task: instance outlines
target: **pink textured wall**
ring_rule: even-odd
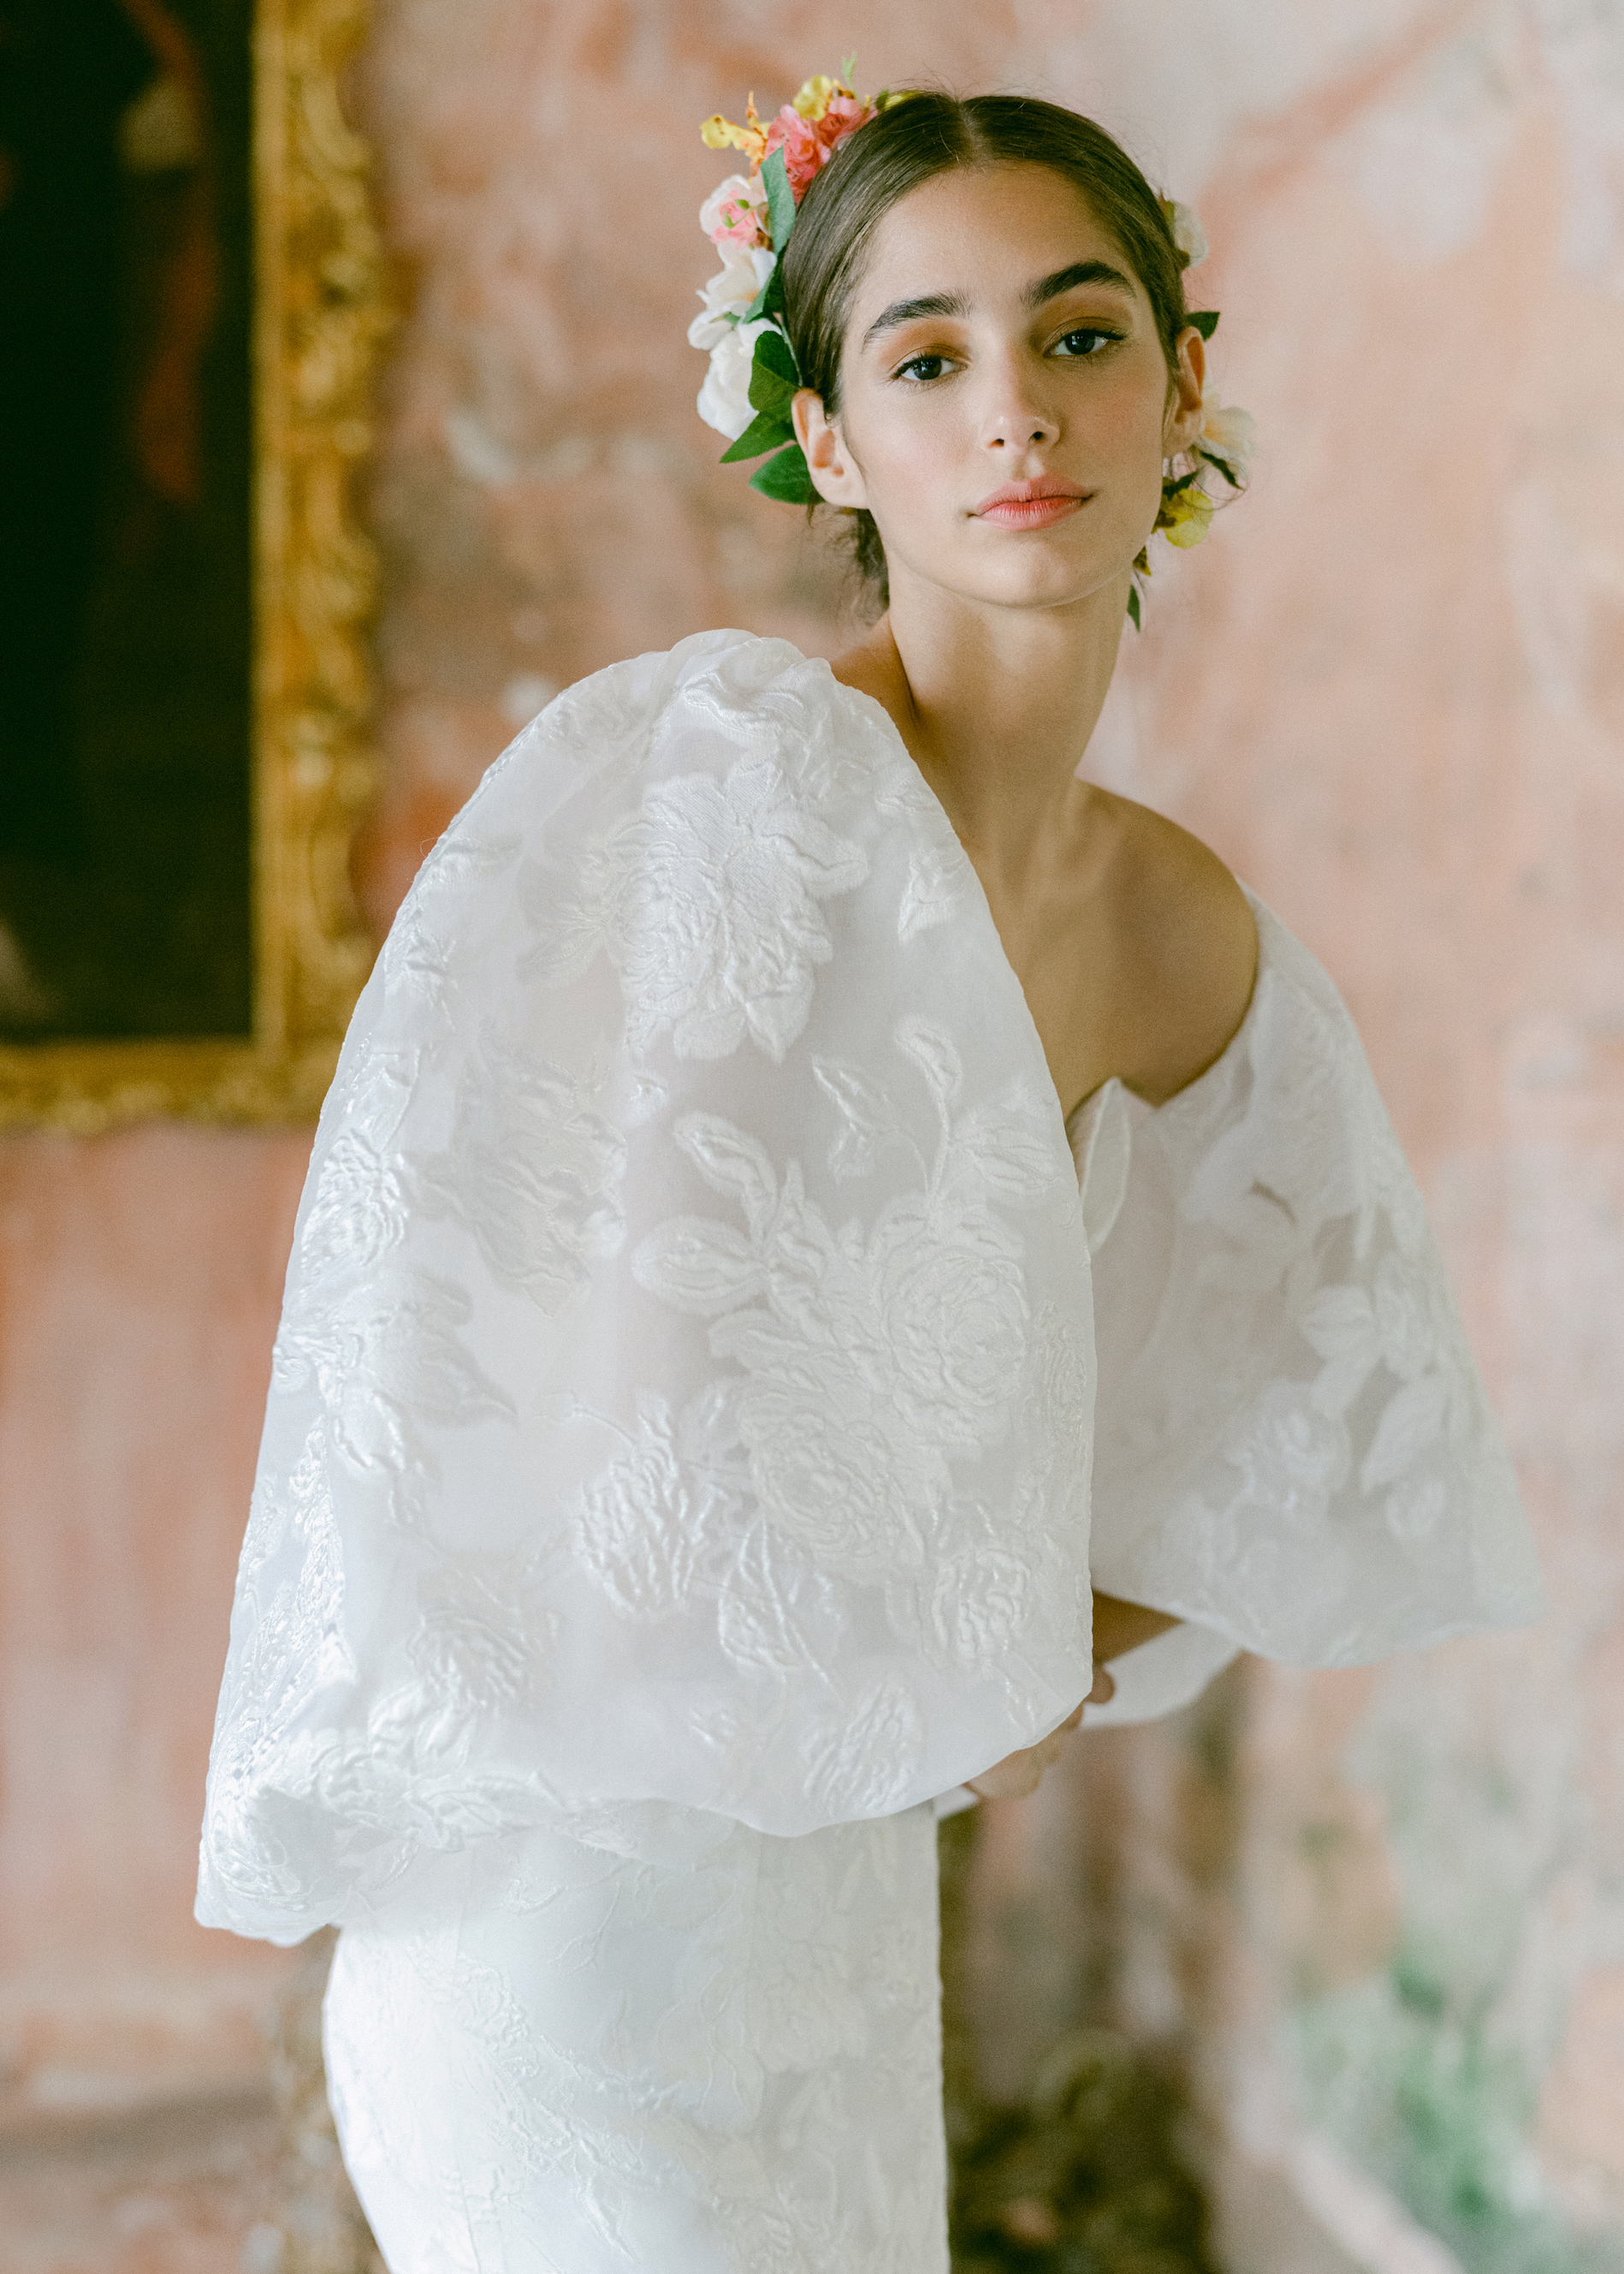
[[[1624,425],[1613,379],[1624,355],[1624,28],[1604,0],[901,0],[883,14],[774,0],[700,11],[669,0],[381,0],[354,102],[380,151],[380,197],[411,313],[395,345],[372,508],[388,568],[380,640],[387,790],[357,862],[364,899],[383,922],[431,839],[518,724],[568,680],[707,624],[740,623],[828,653],[838,642],[839,572],[788,512],[752,496],[691,409],[703,365],[682,336],[708,266],[693,214],[719,171],[695,123],[755,90],[774,102],[855,45],[859,79],[1024,87],[1096,111],[1207,222],[1222,391],[1258,414],[1265,444],[1255,492],[1158,581],[1088,766],[1204,833],[1319,951],[1347,993],[1435,1214],[1538,1522],[1555,1609],[1538,1632],[1337,1681],[1258,1671],[1241,1735],[1242,1843],[1194,1962],[1143,1999],[1201,2017],[1214,2092],[1239,2143],[1375,2263],[1402,2264],[1407,2217],[1445,2232],[1465,2265],[1572,2228],[1624,2233],[1624,1800],[1615,1731],[1624,1668],[1624,1552],[1617,1523],[1624,1361]],[[244,2058],[237,2022],[266,1962],[184,1922],[199,1780],[302,1139],[148,1132],[86,1148],[26,1140],[0,1154],[8,1244],[0,1379],[7,1817],[0,1834],[0,1984],[21,2061],[74,2011],[192,2013],[169,2057]],[[1423,2075],[1457,2157],[1502,2172],[1500,2227],[1460,2225],[1462,2192],[1380,2120],[1400,2074]],[[1180,1886],[1177,1762],[1152,1738],[1116,1749],[1159,1793],[1143,1871]],[[64,2068],[95,2069],[94,2016]],[[1500,2100],[1465,2090],[1487,2060]]]
[[[91,1142],[40,1137],[10,1141],[0,1157],[0,2110],[89,2108],[256,2074],[264,2065],[256,2018],[282,1959],[261,1947],[206,1933],[190,1919],[204,1769],[285,1259],[308,1138],[150,1128]]]

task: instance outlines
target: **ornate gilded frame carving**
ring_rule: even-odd
[[[342,117],[339,77],[365,29],[368,0],[257,0],[254,20],[255,405],[253,786],[254,1031],[247,1038],[51,1043],[0,1048],[0,1128],[39,1124],[87,1133],[139,1118],[169,1115],[237,1123],[312,1118],[330,1078],[346,1022],[373,954],[350,893],[347,860],[356,821],[373,793],[375,764],[367,736],[372,688],[365,635],[375,582],[372,548],[357,523],[353,496],[355,468],[371,445],[371,383],[378,343],[389,324],[381,249],[369,200],[370,151]]]

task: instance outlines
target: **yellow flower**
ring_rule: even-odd
[[[1198,484],[1192,484],[1174,492],[1164,491],[1163,501],[1155,525],[1174,546],[1185,550],[1199,543],[1208,533],[1215,508],[1214,501]]]
[[[827,74],[819,74],[808,78],[793,100],[793,108],[798,114],[810,122],[816,122],[823,117],[832,97],[838,94],[853,95],[853,91],[838,79]]]
[[[752,170],[759,172],[765,153],[765,132],[759,121],[752,94],[748,99],[747,111],[747,124],[741,126],[725,119],[718,112],[703,122],[700,129],[702,139],[707,147],[719,150],[732,146],[740,148],[750,160]]]

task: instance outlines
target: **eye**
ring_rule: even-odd
[[[1124,336],[1121,333],[1097,327],[1082,327],[1068,331],[1056,342],[1053,351],[1072,358],[1085,358],[1098,354],[1102,347],[1116,343]]]
[[[897,368],[892,376],[898,379],[908,379],[917,384],[925,384],[940,378],[949,367],[950,359],[941,353],[926,353],[914,357]]]

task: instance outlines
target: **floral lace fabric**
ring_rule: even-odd
[[[671,1811],[617,1849],[543,1830],[486,1845],[450,1864],[434,1901],[341,1935],[324,2014],[328,2084],[346,2161],[392,2274],[947,2274],[946,2157],[942,2107],[935,1821],[925,1808],[783,1840],[695,1811]]]
[[[1543,1593],[1513,1474],[1470,1353],[1426,1216],[1347,1012],[1320,965],[1254,898],[1262,953],[1257,987],[1244,1024],[1214,1068],[1158,1111],[1117,1091],[1130,1140],[1118,1216],[1094,1263],[1099,1374],[1092,1557],[1096,1586],[1180,1615],[1245,1648],[1304,1666],[1345,1666],[1539,1614]]]
[[[359,1005],[322,1118],[298,1219],[212,1761],[200,1898],[205,1918],[287,1940],[324,1920],[365,1920],[470,1842],[650,1803],[708,1810],[780,1836],[907,1810],[1064,1719],[1091,1678],[1087,1533],[1094,1374],[1089,1259],[1072,1157],[1040,1045],[969,863],[883,712],[782,644],[716,633],[598,674],[555,702],[492,771],[418,877]]]
[[[1535,1615],[1539,1588],[1515,1491],[1418,1200],[1346,1013],[1316,964],[1259,906],[1262,969],[1246,1022],[1214,1068],[1155,1113],[1109,1085],[1066,1130],[1035,1032],[971,866],[882,710],[784,644],[718,632],[597,674],[523,732],[425,865],[359,1005],[320,1124],[298,1221],[211,1763],[198,1916],[282,1943],[343,1924],[327,2022],[345,2154],[396,2274],[433,2267],[944,2270],[932,1801],[1060,1721],[1090,1686],[1089,1581],[1192,1623],[1124,1661],[1124,1717],[1180,1703],[1237,1646],[1330,1665]]]

